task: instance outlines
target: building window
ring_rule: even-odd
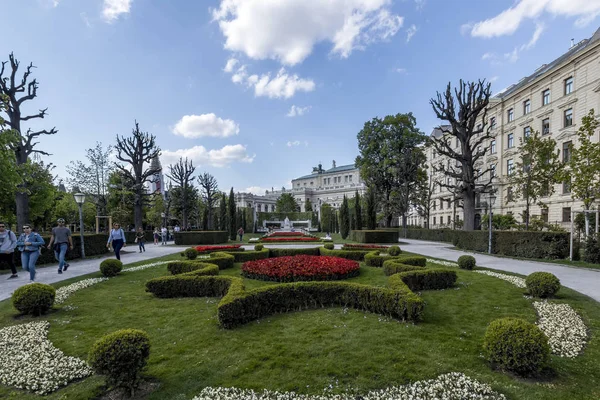
[[[524,139],[528,139],[530,137],[531,133],[531,127],[528,126],[524,128]]]
[[[568,180],[563,182],[563,194],[570,194],[571,192],[571,183],[570,179]]]
[[[353,176],[351,174],[349,177],[349,181],[352,182],[352,180]]]
[[[550,134],[550,120],[551,119],[547,118],[542,121],[542,135],[546,135]]]
[[[570,78],[565,79],[564,84],[564,91],[565,95],[572,93],[573,89],[573,77],[568,77]]]
[[[496,168],[497,164],[492,164],[491,166],[490,173],[490,177],[492,178],[496,177]]]
[[[432,207],[435,212],[437,209],[437,202],[435,201],[433,201]]]
[[[509,133],[507,137],[507,148],[511,148],[514,147],[514,135],[513,133]]]
[[[258,212],[261,212],[261,206],[263,205],[259,204],[258,205]]]
[[[447,224],[450,225],[451,223],[451,217],[449,216],[447,216]]]
[[[458,136],[455,140],[455,147],[459,147],[459,141]]]
[[[433,225],[436,225],[436,218],[434,215],[433,220]]]
[[[314,183],[312,180],[310,183],[311,186],[315,184]]]
[[[507,190],[507,202],[512,202],[514,200],[513,193],[513,189],[512,187],[508,187]],[[509,214],[513,214],[510,211],[506,213]]]
[[[490,143],[490,150],[491,154],[495,154],[496,152],[496,140],[492,140]]]
[[[564,127],[567,127],[572,126],[572,109],[566,109],[564,113]]]
[[[491,117],[490,120],[490,125],[492,129],[496,127],[496,119],[495,117]]]
[[[551,90],[547,89],[542,92],[542,105],[548,105],[550,102],[550,91]]]
[[[513,160],[512,159],[508,159],[510,160],[507,160],[507,175],[510,176],[513,174],[514,170]]]
[[[508,122],[512,122],[514,118],[514,113],[512,108],[507,111]]]
[[[572,142],[570,141],[566,142],[565,143],[564,141],[562,150],[563,154],[563,163],[568,163],[570,162],[571,152]]]
[[[444,207],[443,206],[443,199],[440,199],[440,209],[441,211]]]
[[[529,99],[528,99],[523,102],[523,114],[525,115],[529,114],[531,110],[530,109],[531,104]]]
[[[347,175],[346,177],[345,175],[345,183],[348,183],[348,179],[349,180]]]
[[[548,208],[542,208],[541,211],[541,220],[546,223],[548,223],[549,219],[549,212]]]
[[[563,207],[562,212],[562,221],[565,222],[571,222],[571,207]]]

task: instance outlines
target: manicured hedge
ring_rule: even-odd
[[[194,272],[194,275],[202,276],[203,275],[218,275],[219,268],[218,265],[206,262],[202,262],[197,260],[187,260],[183,261],[173,261],[168,263],[167,266],[168,271],[173,275],[185,274],[187,273]]]
[[[451,270],[440,270],[437,269],[433,270],[419,270],[404,272],[398,274],[404,283],[413,291],[432,290],[436,290],[445,289],[453,286],[457,278],[456,272]]]
[[[364,256],[364,260],[367,266],[373,267],[377,267],[381,268],[382,267],[384,262],[388,260],[395,259],[399,258],[401,256],[392,257],[394,256],[386,255],[380,255],[380,251],[376,250],[368,253]]]
[[[427,263],[427,261],[426,257],[422,256],[414,255],[401,255],[396,258],[397,262],[399,262],[406,265],[419,266],[425,267]]]
[[[330,250],[322,247],[318,250],[320,250],[320,255],[325,256],[330,256],[348,259],[358,261],[363,261],[366,254],[373,250],[366,251],[352,250]]]
[[[494,231],[492,237],[492,253],[514,257],[545,259],[562,259],[569,256],[569,233],[561,232],[517,231]],[[411,239],[429,240],[452,243],[457,247],[468,250],[483,252],[488,252],[488,231],[462,231],[446,229],[409,229],[406,236]]]
[[[137,232],[133,232],[127,231],[128,232],[123,232],[125,233],[126,243],[129,244],[134,244],[135,242]],[[153,242],[154,240],[153,231],[149,230],[146,230],[145,233],[144,237],[146,242],[154,243]]]
[[[350,234],[350,240],[362,243],[391,243],[398,244],[399,232],[395,230],[353,230]]]
[[[235,263],[241,263],[249,261],[253,261],[263,259],[269,258],[269,249],[265,249],[258,251],[245,251],[241,252],[237,251],[232,252],[228,251],[222,251],[225,253],[232,255]]]
[[[269,251],[269,257],[293,256],[296,255],[320,255],[320,247],[315,247],[313,248],[272,248],[268,249]]]
[[[388,260],[383,263],[383,271],[386,276],[390,276],[398,273],[419,270],[423,270],[427,268],[420,266],[402,264],[400,260]]]
[[[229,235],[227,231],[192,231],[190,232],[177,232],[173,234],[176,245],[190,245],[213,244],[228,243]]]
[[[224,276],[200,276],[190,274],[184,274],[175,276],[155,278],[146,282],[146,291],[153,293],[156,297],[163,298],[194,297],[220,297],[225,296],[229,289],[232,281],[236,280],[242,282],[240,278]]]

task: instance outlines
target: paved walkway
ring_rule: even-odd
[[[109,253],[106,257],[81,260],[71,260],[69,269],[61,274],[57,274],[57,267],[58,263],[47,266],[43,265],[37,267],[36,282],[45,283],[49,284],[99,271],[99,265],[102,260],[115,257],[113,253]],[[127,264],[167,255],[183,251],[182,247],[175,246],[171,244],[165,246],[151,244],[146,244],[146,252],[139,254],[137,245],[128,245],[121,253],[121,260],[125,264]],[[9,275],[0,275],[0,301],[11,297],[12,293],[19,287],[29,282],[29,273],[18,267],[18,278],[12,279],[7,279]]]
[[[400,241],[407,243],[401,246],[402,249],[410,252],[456,262],[461,255],[471,255],[475,256],[478,266],[521,274],[526,276],[533,272],[540,271],[550,272],[559,278],[562,285],[568,287],[586,295],[600,302],[600,271],[557,264],[504,258],[480,254],[475,254],[453,249],[453,244],[407,239],[401,238]]]

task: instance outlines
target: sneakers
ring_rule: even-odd
[[[58,274],[62,274],[64,272],[60,269],[58,269]]]
[[[63,271],[66,271],[70,265],[71,264],[65,263],[63,267]]]
[[[9,276],[9,278],[6,279],[11,279],[18,278],[18,275],[16,274],[12,274],[13,275]]]

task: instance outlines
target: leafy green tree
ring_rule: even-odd
[[[425,156],[420,145],[425,142],[426,136],[416,128],[416,120],[412,113],[405,114],[389,115],[383,118],[374,118],[365,124],[362,130],[357,135],[360,155],[356,159],[356,165],[360,170],[361,176],[368,186],[376,189],[380,196],[387,226],[391,226],[392,219],[395,213],[405,214],[410,206],[409,201],[412,185],[417,181],[419,169],[425,164]],[[393,199],[395,193],[398,201]]]
[[[112,215],[113,221],[119,223],[125,228],[133,222],[133,210],[130,205],[133,204],[134,196],[133,192],[130,190],[133,184],[130,180],[130,177],[123,174],[119,171],[115,169],[109,176],[107,202],[107,210],[109,215]]]
[[[179,205],[181,220],[181,227],[184,231],[188,226],[188,218],[190,213],[197,214],[197,208],[193,207],[197,204],[197,199],[198,197],[196,188],[193,187],[193,181],[192,176],[195,170],[192,160],[184,159],[181,156],[177,164],[169,165],[169,174],[167,175],[180,189],[179,193],[181,194]]]
[[[321,205],[320,212],[320,216],[321,220],[320,222],[321,226],[321,230],[325,232],[333,232],[332,209],[332,208],[328,203],[324,203]]]
[[[232,186],[229,194],[228,203],[228,220],[229,224],[228,224],[230,239],[232,240],[236,240],[236,235],[238,227],[236,227],[236,207],[235,196],[234,191]]]
[[[305,212],[312,212],[313,210],[313,206],[311,200],[307,198],[306,200],[305,207]]]
[[[367,229],[371,230],[376,229],[377,223],[377,215],[376,196],[375,189],[369,186],[366,199],[367,221]]]
[[[438,119],[444,121],[449,125],[442,125],[438,128],[443,135],[432,139],[430,143],[438,154],[445,156],[449,163],[442,162],[433,168],[435,172],[441,172],[453,181],[449,183],[441,181],[439,185],[453,191],[458,190],[455,195],[462,200],[464,218],[463,229],[467,231],[475,230],[475,208],[477,196],[489,192],[492,186],[491,167],[481,170],[476,166],[485,156],[489,148],[485,143],[492,138],[487,117],[487,113],[491,95],[491,85],[483,80],[476,82],[465,82],[461,80],[459,85],[453,93],[450,82],[443,93],[437,93],[437,98],[429,100]]]
[[[146,214],[146,223],[153,227],[158,227],[162,225],[162,215],[165,211],[165,203],[162,194],[158,193],[154,193],[150,200],[150,205]]]
[[[571,195],[574,200],[581,200],[585,210],[589,210],[600,195],[600,142],[594,142],[593,137],[599,126],[600,122],[595,116],[595,112],[592,108],[588,114],[582,118],[582,123],[577,133],[579,146],[571,148],[571,155],[564,174],[564,180],[570,181]],[[589,214],[587,213],[587,218],[589,222]]]
[[[348,237],[350,229],[350,213],[348,200],[345,194],[340,209],[340,232],[342,239],[346,239]]]
[[[530,222],[530,209],[531,205],[536,203],[542,208],[545,204],[539,199],[543,196],[550,196],[554,191],[554,185],[560,181],[563,167],[559,160],[559,152],[556,148],[556,142],[551,138],[544,139],[540,136],[539,132],[535,131],[527,138],[521,139],[521,143],[518,149],[520,159],[516,164],[515,172],[509,178],[510,182],[514,188],[514,196],[508,201],[515,201],[522,198],[525,202],[525,209],[523,214],[525,225],[525,229],[528,230]]]
[[[7,128],[6,122],[2,117],[1,112],[7,108],[8,97],[0,93],[0,186],[2,189],[0,192],[0,217],[3,221],[15,223],[16,219],[10,217],[12,216],[6,215],[8,210],[13,210],[15,201],[16,187],[20,185],[21,179],[16,167],[16,159],[15,152],[11,149],[16,146],[20,136],[13,130]]]
[[[277,200],[276,205],[276,209],[277,213],[296,212],[300,211],[300,207],[298,203],[294,197],[291,193],[283,193]]]
[[[355,210],[354,214],[355,220],[355,229],[358,230],[362,230],[363,221],[362,216],[362,211],[361,198],[359,193],[357,189],[355,193],[355,199],[354,197],[355,203],[354,210]]]
[[[199,210],[198,211],[199,196],[198,189],[192,186],[188,185],[185,191],[188,193],[184,195],[184,191],[183,186],[175,186],[168,192],[171,200],[171,211],[174,218],[181,222],[181,228],[183,229],[184,212],[185,214],[185,218],[189,220],[193,220],[198,216]],[[187,224],[184,228],[187,229]]]
[[[500,214],[494,214],[492,220],[492,226],[494,230],[510,230],[516,228],[518,224],[515,218],[512,214],[508,214],[504,215]],[[481,224],[482,229],[487,230],[489,226],[489,214],[486,214],[482,217]]]
[[[224,231],[228,231],[227,210],[227,196],[225,192],[222,192],[219,207],[219,226],[220,230]]]

